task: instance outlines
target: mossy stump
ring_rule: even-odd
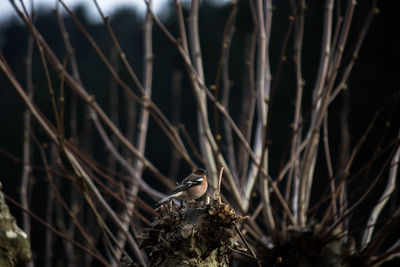
[[[243,249],[239,244],[235,224],[243,220],[243,217],[237,216],[235,212],[230,206],[219,201],[214,201],[206,205],[182,208],[175,206],[172,202],[158,209],[160,216],[151,224],[146,233],[142,236],[140,244],[141,248],[145,248],[149,256],[151,266],[228,266],[229,262],[229,257],[233,250]]]

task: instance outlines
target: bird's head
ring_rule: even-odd
[[[206,175],[208,173],[207,170],[199,168],[200,169],[195,170],[193,173],[197,175]]]

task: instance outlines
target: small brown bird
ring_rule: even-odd
[[[158,206],[174,198],[179,199],[189,200],[193,200],[199,198],[204,195],[207,190],[208,186],[207,177],[207,171],[203,169],[197,169],[183,180],[169,195],[158,202],[157,205]]]

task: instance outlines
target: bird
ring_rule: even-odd
[[[172,199],[194,200],[199,198],[205,194],[207,190],[208,186],[207,177],[207,170],[203,169],[197,169],[189,175],[179,184],[172,191],[169,195],[159,201],[156,205],[156,207]]]

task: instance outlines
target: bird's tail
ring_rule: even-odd
[[[162,199],[157,203],[156,202],[155,207],[157,207],[164,203],[169,201],[174,198],[179,197],[177,196],[181,195],[181,192],[177,192],[177,193],[170,195],[167,196]]]
[[[173,198],[170,196],[168,196],[162,199],[157,203],[156,204],[155,206],[157,207],[166,202],[170,200],[171,199]]]

